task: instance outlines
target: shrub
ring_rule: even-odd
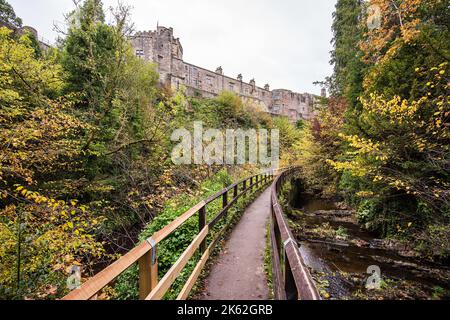
[[[202,183],[196,195],[194,196],[182,195],[167,202],[162,212],[148,225],[144,229],[140,236],[141,242],[149,238],[156,232],[162,229],[200,201],[212,195],[233,183],[231,178],[225,170],[222,170],[209,179]],[[158,258],[159,278],[161,279],[173,265],[199,232],[198,227],[198,215],[195,215],[188,220],[170,236],[158,245]],[[125,300],[138,298],[138,270],[135,265],[120,276],[115,286],[115,290],[117,294],[116,298]],[[189,262],[166,295],[166,299],[175,299],[180,290],[195,266],[199,258],[197,253]],[[221,201],[216,201],[207,206],[207,210],[208,218],[211,218],[219,212],[221,207]]]

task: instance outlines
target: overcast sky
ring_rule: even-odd
[[[313,85],[313,81],[322,80],[333,72],[329,64],[332,35],[331,31],[332,13],[337,0],[153,0],[121,0],[133,7],[133,20],[136,30],[154,30],[158,22],[163,26],[174,28],[175,37],[179,37],[184,49],[184,61],[213,70],[222,65],[225,74],[233,77],[242,72],[245,81],[255,78],[258,86],[269,83],[272,89],[283,88],[299,92],[320,93],[320,88]],[[8,0],[13,6],[17,15],[23,19],[24,24],[35,27],[41,36],[53,43],[57,35],[53,27],[54,23],[63,24],[63,14],[73,10],[72,0]],[[106,8],[117,4],[117,0],[102,0]]]

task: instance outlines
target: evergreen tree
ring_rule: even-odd
[[[335,49],[331,52],[332,56],[331,62],[334,66],[334,73],[331,80],[331,94],[337,96],[344,96],[347,100],[351,108],[357,105],[357,98],[362,91],[362,78],[364,66],[361,61],[362,53],[358,46],[364,32],[361,21],[363,17],[363,1],[359,0],[339,0],[336,5],[336,10],[333,15],[333,23],[332,28],[334,36],[332,42]]]

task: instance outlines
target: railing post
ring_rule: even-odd
[[[247,188],[247,180],[244,180],[243,185],[243,191],[245,192]]]
[[[147,241],[152,245],[152,249],[138,260],[139,268],[139,294],[140,300],[144,300],[158,284],[158,271],[157,252],[157,248],[155,242],[150,239]]]
[[[223,199],[222,208],[225,209],[228,205],[228,191],[226,191],[223,195]],[[225,214],[225,217],[228,213],[228,210]]]
[[[234,188],[233,196],[233,200],[237,198],[238,196],[238,186],[237,184]]]
[[[204,228],[206,225],[206,206],[203,206],[199,211],[199,232],[201,232]],[[206,249],[206,238],[201,244],[199,249],[201,253],[204,253]]]
[[[250,180],[250,192],[254,191],[253,190],[253,177],[251,177]]]

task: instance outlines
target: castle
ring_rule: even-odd
[[[172,28],[158,26],[156,31],[138,32],[131,37],[131,41],[137,56],[147,61],[156,63],[160,77],[162,83],[176,89],[184,87],[188,95],[208,98],[216,96],[223,91],[231,91],[242,97],[244,101],[256,104],[264,111],[276,116],[285,116],[294,122],[311,119],[315,114],[315,107],[319,102],[319,97],[306,93],[302,94],[283,89],[270,90],[268,83],[263,87],[257,87],[254,78],[248,83],[243,81],[243,76],[239,75],[235,78],[224,75],[222,68],[218,67],[215,72],[191,64],[183,61],[183,48],[179,39],[174,37]],[[322,97],[326,93],[322,91]]]
[[[41,38],[39,38],[38,31],[34,28],[30,26],[28,26],[18,27],[10,24],[2,20],[0,20],[0,27],[5,27],[11,30],[16,34],[20,36],[24,35],[25,33],[29,33],[33,34],[37,41],[41,49],[41,50],[46,51],[51,48],[51,46],[48,42]]]

